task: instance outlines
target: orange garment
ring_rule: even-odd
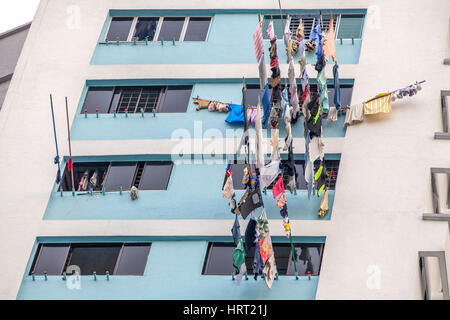
[[[335,39],[335,35],[333,25],[333,19],[331,16],[328,32],[326,38],[323,43],[323,50],[326,63],[329,59],[331,57],[336,64],[337,62],[336,54]]]

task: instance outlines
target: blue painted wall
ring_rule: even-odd
[[[315,299],[319,277],[311,277],[311,281],[306,277],[302,277],[298,280],[291,276],[280,276],[278,281],[274,281],[272,289],[268,289],[264,281],[260,278],[255,281],[252,277],[247,281],[243,280],[239,287],[236,282],[231,280],[231,276],[206,276],[201,274],[207,249],[208,240],[190,240],[185,239],[181,241],[153,241],[144,275],[145,276],[110,276],[110,281],[106,281],[105,276],[98,276],[95,282],[92,276],[81,276],[81,288],[77,290],[70,290],[60,276],[49,276],[46,282],[41,275],[34,281],[27,275],[37,248],[36,242],[18,294],[17,299],[52,299],[56,300],[67,299],[230,299]],[[298,237],[293,241],[314,242],[325,242],[319,237],[310,237],[304,239]],[[78,242],[93,241],[81,238]],[[232,242],[231,235],[226,241]],[[96,241],[108,241],[103,238]],[[60,238],[52,242],[61,242]],[[277,242],[276,237],[272,241]]]
[[[229,200],[222,198],[222,185],[224,180],[226,164],[175,164],[172,171],[167,190],[139,190],[139,200],[132,201],[128,192],[124,191],[122,195],[118,192],[109,192],[102,194],[72,196],[72,192],[64,192],[63,198],[57,190],[56,185],[50,197],[44,216],[44,220],[104,220],[165,219],[226,219],[233,220],[234,216],[230,211],[228,204]],[[332,213],[335,191],[329,190],[329,211],[324,218],[319,218],[317,214],[321,199],[314,195],[308,200],[306,190],[298,190],[296,195],[285,192],[290,220],[329,220]],[[281,219],[280,210],[276,206],[270,189],[263,197],[267,215],[269,219]],[[244,190],[236,190],[236,196],[238,200],[243,196]],[[148,157],[144,160],[155,160],[158,158]],[[75,158],[75,162],[82,161],[82,158]],[[299,159],[303,159],[303,155],[296,155]],[[86,157],[84,161],[95,161]],[[329,159],[331,155],[325,155]],[[110,161],[115,159],[110,157]]]
[[[243,125],[231,125],[225,122],[228,113],[210,112],[205,109],[196,112],[196,106],[191,98],[186,113],[157,113],[155,118],[152,114],[146,114],[143,118],[140,113],[136,114],[129,114],[127,118],[124,114],[117,114],[116,118],[111,114],[99,114],[98,119],[94,113],[86,116],[81,112],[88,86],[93,85],[101,86],[110,85],[150,85],[158,82],[154,80],[117,80],[113,81],[88,81],[83,91],[72,127],[71,136],[72,140],[116,140],[157,139],[170,139],[174,130],[183,129],[189,131],[190,137],[194,137],[194,124],[199,125],[201,136],[207,129],[214,129],[219,130],[224,138],[227,129],[243,129]],[[242,100],[242,82],[205,83],[204,80],[194,82],[191,97],[201,98],[241,104]],[[324,137],[344,137],[346,130],[344,126],[345,113],[339,113],[338,121],[334,123],[323,120]],[[292,125],[292,133],[294,137],[304,137],[304,131],[303,120],[301,119]],[[159,84],[183,84],[183,80],[169,82],[160,80]],[[280,122],[280,137],[285,136],[284,121]],[[342,79],[342,83],[353,82],[349,79]],[[267,136],[270,137],[270,129],[267,129]],[[237,137],[241,136],[240,132]]]
[[[140,42],[135,45],[131,43],[122,43],[118,46],[114,43],[104,43],[110,17],[106,19],[99,41],[91,60],[91,64],[96,65],[131,64],[248,64],[255,63],[256,69],[256,60],[253,45],[253,35],[255,31],[258,19],[258,12],[236,12],[232,13],[211,13],[213,16],[207,41],[201,42],[176,42],[173,46],[172,41],[162,44],[157,41],[148,43]],[[339,40],[336,43],[337,57],[340,64],[358,64],[362,41],[358,39],[352,44],[351,40],[344,40],[342,45]],[[277,44],[280,63],[286,63],[286,52],[283,40],[278,40]],[[138,11],[124,11],[120,13],[115,15],[135,15],[152,14]],[[161,14],[170,15],[197,15],[196,13],[182,12],[173,13],[169,11]],[[316,59],[314,54],[308,54],[307,63],[315,63]],[[270,45],[269,41],[265,40],[266,59],[269,63],[269,56],[268,49]]]

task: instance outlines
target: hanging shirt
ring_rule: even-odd
[[[269,87],[268,83],[265,87],[264,93],[262,98],[261,103],[263,107],[264,112],[262,122],[265,125],[270,114],[271,105],[270,100],[270,96]]]
[[[339,67],[336,63],[333,67],[334,86],[334,104],[337,110],[339,110],[341,106],[340,93],[340,87],[339,78],[338,67]]]
[[[335,40],[335,36],[333,24],[333,18],[331,18],[330,21],[328,31],[326,37],[326,38],[323,42],[323,50],[326,63],[329,60],[330,56],[332,57],[334,62],[337,63],[336,53]]]
[[[230,104],[229,103],[230,112],[225,121],[231,124],[243,124],[244,122],[244,109],[242,105]]]
[[[238,215],[235,215],[235,221],[231,230],[234,241],[236,245],[238,244],[240,239],[241,239],[240,225],[238,219]]]
[[[313,138],[314,136],[319,137],[321,136],[321,130],[322,122],[321,109],[319,101],[319,94],[316,94],[308,105],[308,109],[310,112],[310,117],[307,122],[307,127],[310,131],[310,137]]]

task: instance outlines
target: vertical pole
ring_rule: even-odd
[[[72,185],[72,191],[74,191],[75,190],[74,185],[74,180],[73,167],[73,163],[71,151],[71,147],[70,132],[69,118],[68,111],[68,101],[67,97],[65,97],[66,109],[67,124],[68,134],[69,152],[69,158],[72,163],[71,175]]]
[[[54,133],[54,137],[56,149],[56,156],[54,160],[55,164],[57,164],[58,168],[57,176],[59,183],[60,188],[62,188],[61,174],[60,167],[60,162],[58,146],[57,139],[55,122],[54,113],[53,103],[52,99],[52,95],[50,93],[50,98],[52,117],[53,127]]]

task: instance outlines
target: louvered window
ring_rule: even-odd
[[[317,19],[317,15],[301,15],[303,16],[296,15],[292,15],[290,21],[290,30],[292,35],[295,35],[301,18],[304,26],[304,34],[306,39],[308,39],[310,35],[312,29],[316,24]],[[331,18],[331,15],[322,15],[321,25],[321,29],[324,33],[328,32],[328,29]],[[333,25],[336,35],[336,26],[338,25],[338,21],[341,15],[334,15]]]

